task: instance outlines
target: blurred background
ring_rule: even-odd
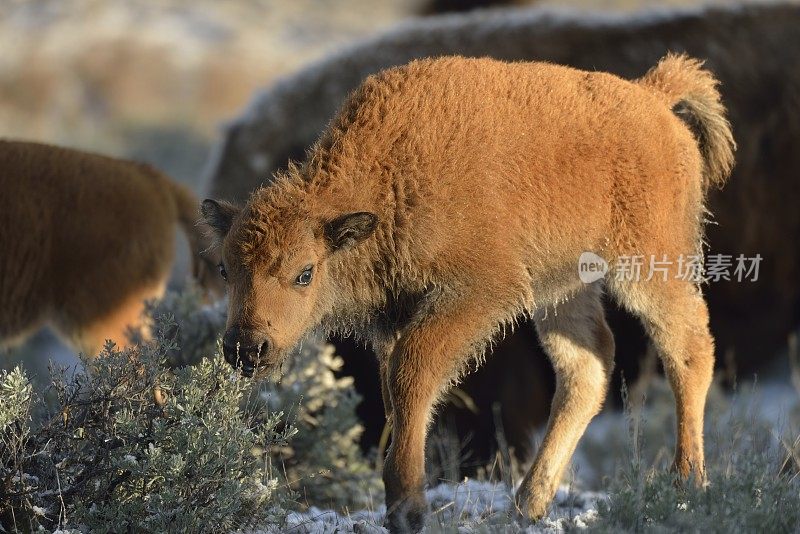
[[[415,13],[419,6],[412,0],[384,2],[303,0],[287,2],[268,0],[199,1],[57,0],[0,0],[0,137],[37,141],[148,162],[200,193],[204,188],[202,171],[222,124],[240,112],[256,90],[308,62]],[[8,368],[20,362],[40,377],[49,357],[65,363],[77,363],[75,355],[52,334],[44,330],[0,363]],[[186,250],[179,235],[180,254],[174,270],[174,282],[179,286],[187,272]]]
[[[222,139],[224,125],[240,114],[257,92],[314,61],[408,19],[484,7],[480,0],[295,0],[289,1],[267,0],[173,0],[151,1],[113,0],[0,0],[0,136],[45,142],[152,163],[202,196],[206,190],[211,147]],[[596,13],[635,12],[667,13],[673,9],[699,3],[692,0],[570,0],[555,2],[493,2],[525,9],[551,8],[585,12],[588,21]],[[76,361],[69,350],[46,331],[0,360],[0,365],[7,368],[21,361],[35,374],[41,372],[48,357],[65,362]],[[771,354],[751,354],[747,370],[767,377],[779,392],[789,389],[789,339],[781,332],[783,341]],[[538,399],[545,417],[552,382],[543,381]],[[173,276],[178,286],[187,274],[186,251]],[[530,331],[516,340],[518,353],[537,341]],[[359,353],[348,356],[372,374],[375,368]],[[378,422],[367,429],[365,440],[375,442],[382,426]],[[376,374],[361,390],[374,403]],[[782,246],[796,249],[798,235],[785,235]],[[487,382],[492,391],[502,386],[496,382]],[[345,354],[353,348],[345,344],[340,348]],[[481,387],[472,383],[473,394]]]
[[[176,0],[2,0],[0,8],[0,136],[36,140],[152,162],[177,179],[196,185],[220,125],[240,112],[256,90],[318,58],[338,50],[357,39],[374,34],[410,17],[418,17],[430,11],[456,11],[488,3],[477,0],[383,0],[229,0],[224,2]],[[574,9],[612,11],[697,4],[695,0],[628,0],[500,1],[493,4],[561,6]]]

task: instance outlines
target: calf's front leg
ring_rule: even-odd
[[[391,532],[416,532],[423,528],[428,509],[424,494],[425,462],[425,442],[433,408],[448,384],[468,356],[478,348],[482,348],[481,341],[491,335],[493,314],[478,302],[462,299],[447,306],[437,305],[437,314],[428,316],[409,326],[396,344],[386,368],[386,384],[392,408],[392,441],[384,465],[383,477],[386,491],[387,518],[386,525]]]

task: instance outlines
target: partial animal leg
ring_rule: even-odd
[[[383,465],[384,455],[389,442],[393,421],[392,407],[389,386],[389,363],[396,342],[394,337],[390,341],[386,341],[379,344],[374,347],[378,355],[380,385],[386,421],[379,440],[377,454],[377,468],[383,470]]]
[[[131,295],[122,302],[117,307],[88,325],[84,325],[73,334],[69,335],[71,343],[79,350],[91,357],[95,357],[99,354],[107,340],[113,341],[118,347],[123,349],[129,347],[132,342],[130,335],[132,331],[138,333],[145,342],[151,338],[151,333],[145,315],[145,302],[163,297],[165,285],[161,284],[154,288],[149,288]]]
[[[407,327],[398,341],[387,366],[387,387],[392,407],[393,421],[392,441],[385,461],[383,475],[386,490],[387,526],[391,532],[419,531],[424,525],[427,508],[423,489],[424,483],[425,443],[433,409],[447,385],[453,379],[468,356],[483,348],[483,343],[491,335],[494,324],[502,314],[479,299],[460,297],[457,301],[445,302],[440,297],[437,301],[434,314],[425,316]]]
[[[556,390],[544,439],[533,465],[518,490],[517,503],[523,513],[533,520],[545,515],[578,442],[592,417],[598,413],[604,400],[613,368],[614,348],[613,336],[604,318],[599,285],[593,284],[557,308],[556,313],[551,312],[544,318],[540,312],[535,321],[542,344],[552,362],[556,375]]]
[[[703,428],[706,397],[713,377],[714,357],[714,343],[708,326],[709,318],[706,304],[699,289],[692,282],[681,280],[654,280],[648,283],[634,284],[620,287],[616,292],[622,303],[639,315],[661,359],[676,401],[677,423],[677,443],[674,462],[674,469],[685,479],[694,474],[696,483],[701,484],[705,482],[705,469],[703,445]]]
[[[392,417],[392,408],[389,387],[389,361],[396,345],[396,338],[393,337],[391,340],[386,340],[374,348],[378,354],[381,391],[385,415],[387,422],[390,426]]]

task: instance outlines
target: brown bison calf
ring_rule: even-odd
[[[545,438],[517,499],[530,518],[543,516],[584,428],[601,407],[613,365],[614,343],[601,306],[602,287],[641,318],[660,353],[677,399],[678,437],[675,466],[682,476],[704,477],[703,411],[713,366],[713,345],[705,302],[693,281],[677,276],[677,261],[670,265],[667,279],[606,279],[605,285],[581,283],[577,267],[580,254],[590,250],[610,262],[636,255],[677,258],[701,253],[705,193],[710,185],[722,185],[731,170],[734,144],[712,76],[689,58],[669,56],[637,82],[543,63],[505,63],[487,59],[448,58],[420,61],[370,77],[357,89],[301,167],[293,167],[253,194],[244,209],[207,199],[202,213],[220,239],[229,295],[228,329],[223,340],[226,358],[249,374],[277,368],[294,345],[313,327],[350,330],[368,338],[381,356],[383,397],[394,429],[384,471],[389,526],[393,530],[419,529],[424,521],[424,443],[433,408],[445,390],[501,329],[523,314],[532,315],[557,375],[557,389]]]
[[[174,253],[174,227],[179,222],[186,232],[194,255],[203,248],[202,237],[195,225],[198,218],[197,201],[192,193],[149,166],[47,145],[23,142],[0,141],[0,242],[3,252],[0,262],[0,346],[10,346],[47,323],[76,349],[95,356],[108,338],[124,347],[128,342],[128,329],[141,327],[145,301],[162,295],[171,267]],[[195,275],[200,275],[201,260],[195,256]]]

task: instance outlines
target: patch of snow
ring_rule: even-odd
[[[39,516],[44,516],[48,513],[48,509],[38,506],[32,506],[31,509],[34,515]]]
[[[597,518],[596,506],[599,500],[605,498],[604,494],[586,491],[578,492],[566,486],[559,488],[547,517],[533,524],[518,515],[513,504],[513,494],[507,486],[499,483],[481,482],[467,479],[460,484],[441,484],[426,491],[426,495],[431,511],[427,525],[437,531],[439,527],[467,532],[501,529],[530,534],[555,534],[574,529],[585,529]],[[253,534],[271,534],[288,531],[311,534],[326,534],[335,532],[380,533],[388,532],[383,526],[385,507],[382,503],[374,509],[344,513],[312,507],[305,511],[290,513],[284,525],[268,527]]]

